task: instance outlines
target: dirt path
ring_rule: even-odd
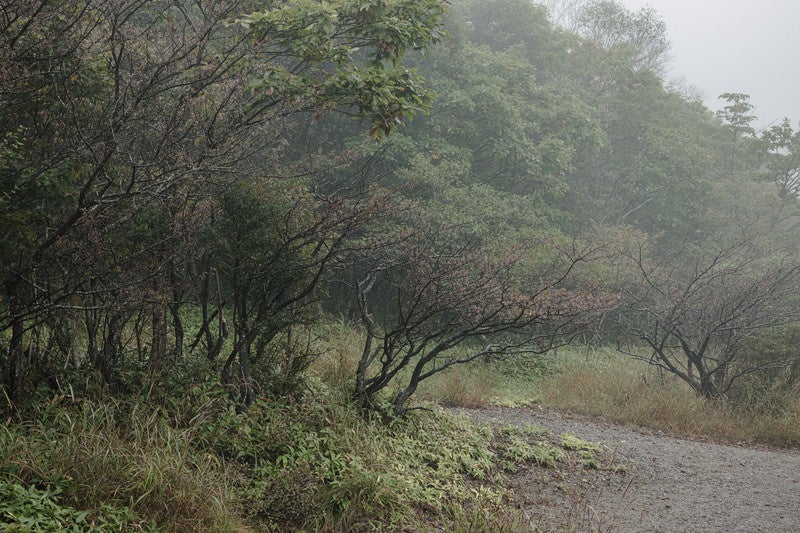
[[[563,474],[533,467],[510,477],[509,482],[518,494],[518,504],[545,529],[564,529],[565,523],[575,531],[720,532],[800,532],[800,453],[749,448],[678,439],[652,432],[582,418],[543,412],[535,409],[496,409],[462,410],[480,423],[536,424],[558,435],[564,433],[602,444],[604,464],[624,465],[624,473],[613,473],[607,470],[590,471],[575,467]]]

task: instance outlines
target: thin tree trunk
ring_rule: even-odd
[[[177,361],[183,358],[184,330],[180,314],[181,300],[181,296],[178,285],[179,282],[174,263],[171,260],[168,266],[169,278],[172,289],[172,301],[168,306],[172,319],[175,340],[174,349],[174,356]]]
[[[125,312],[119,311],[115,311],[107,320],[105,341],[102,349],[94,362],[96,368],[101,374],[106,382],[113,387],[119,386],[118,370],[121,348],[122,330],[127,320]]]
[[[154,304],[152,311],[152,333],[151,350],[149,362],[149,368],[152,374],[158,374],[163,370],[166,356],[167,346],[167,325],[165,309],[160,304]]]
[[[176,303],[172,303],[169,307],[172,316],[175,339],[175,359],[183,359],[183,355],[184,335],[185,337],[184,329],[180,315],[180,304]]]
[[[7,378],[6,376],[7,389],[11,403],[11,409],[13,413],[24,399],[24,383],[27,371],[24,343],[25,331],[18,291],[19,282],[13,281],[6,285],[6,292],[8,296],[8,308],[10,317],[11,337],[9,344]]]

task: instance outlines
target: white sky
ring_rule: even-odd
[[[622,4],[632,10],[650,6],[657,11],[666,24],[672,46],[673,66],[672,75],[684,75],[687,83],[698,88],[705,96],[704,102],[711,110],[717,110],[725,104],[717,97],[725,91],[750,94],[750,103],[755,106],[754,114],[758,117],[757,127],[766,128],[788,116],[796,129],[800,120],[800,0],[620,0]]]

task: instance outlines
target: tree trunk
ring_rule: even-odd
[[[64,359],[63,367],[66,368],[71,365],[76,369],[80,367],[81,362],[78,356],[78,351],[76,345],[76,339],[74,323],[71,317],[64,317],[52,326],[54,339]]]
[[[169,306],[172,317],[175,340],[175,359],[183,359],[183,349],[185,333],[180,315],[180,304],[174,303]]]
[[[241,402],[245,408],[250,406],[255,400],[255,386],[252,375],[251,356],[251,343],[246,341],[239,351],[239,362],[241,385],[240,383]]]
[[[97,337],[99,328],[99,324],[98,311],[93,309],[87,309],[84,314],[84,322],[87,338],[87,349],[86,358],[91,364],[95,364],[99,358],[98,339]]]
[[[12,324],[12,335],[9,347],[9,388],[12,411],[16,411],[17,406],[24,400],[24,382],[27,371],[27,367],[24,346],[24,329],[22,321],[15,318]]]
[[[119,360],[121,348],[122,331],[127,319],[126,314],[121,311],[114,311],[107,320],[105,341],[103,347],[94,362],[96,368],[102,375],[106,383],[114,387],[119,386],[118,372]]]
[[[393,404],[393,414],[398,417],[403,416],[407,411],[406,403],[411,396],[413,395],[417,388],[417,384],[415,383],[410,384],[396,395]]]
[[[170,260],[169,267],[169,277],[172,288],[172,300],[168,306],[171,315],[175,339],[174,350],[174,356],[177,361],[183,359],[184,329],[180,315],[181,299],[181,294],[178,286],[179,282],[174,263]]]
[[[149,369],[152,374],[158,374],[164,369],[167,347],[167,325],[165,308],[158,304],[154,304],[152,311],[152,334],[151,349],[149,361]]]
[[[367,408],[371,402],[373,396],[367,392],[367,371],[374,360],[377,352],[373,350],[373,343],[376,338],[376,325],[369,308],[368,294],[378,278],[374,272],[370,272],[364,279],[357,282],[357,296],[361,321],[365,328],[366,337],[362,353],[357,366],[355,389],[353,395],[357,408],[363,410]]]
[[[27,364],[24,343],[25,332],[20,299],[18,292],[19,281],[11,281],[6,286],[6,293],[8,297],[8,310],[10,318],[11,339],[9,343],[7,377],[7,391],[11,403],[10,408],[13,413],[24,399],[24,384],[27,371]]]
[[[227,327],[222,308],[223,303],[221,298],[218,278],[215,284],[216,290],[215,305],[215,309],[211,314],[209,311],[211,296],[210,291],[210,281],[212,276],[216,277],[216,271],[212,268],[208,266],[208,259],[205,257],[204,262],[205,267],[200,290],[200,302],[202,317],[202,323],[200,329],[190,347],[190,352],[192,352],[201,340],[205,339],[207,352],[206,357],[210,362],[214,362],[219,355],[228,333]],[[210,327],[211,321],[218,319],[218,332],[215,340]]]
[[[239,367],[239,373],[240,407],[244,409],[253,403],[255,399],[255,389],[253,381],[251,362],[251,351],[255,335],[255,331],[251,324],[249,319],[248,304],[245,290],[241,290],[234,297],[234,346],[223,368],[223,380],[229,382],[233,380],[233,365],[238,359]]]
[[[707,373],[703,372],[700,377],[699,385],[699,389],[698,391],[704,398],[709,399],[716,397],[718,394],[718,389],[714,382],[713,377]]]

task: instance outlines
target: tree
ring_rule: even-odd
[[[723,109],[717,112],[717,116],[731,132],[731,140],[729,156],[728,172],[733,176],[740,170],[743,148],[747,149],[747,141],[754,137],[755,131],[751,124],[758,118],[752,114],[754,107],[749,101],[749,95],[741,93],[724,93],[718,97],[728,103]]]
[[[373,406],[376,396],[393,384],[398,385],[392,399],[392,413],[402,416],[408,409],[407,403],[422,381],[453,366],[481,358],[492,359],[522,353],[542,353],[563,342],[588,323],[588,316],[594,311],[613,305],[614,297],[598,293],[593,289],[567,283],[578,264],[591,258],[595,250],[561,250],[542,242],[535,250],[551,259],[540,262],[535,272],[526,263],[534,249],[517,247],[502,252],[500,248],[481,241],[463,227],[425,227],[424,220],[416,220],[414,230],[398,236],[394,244],[381,247],[382,253],[372,252],[356,288],[365,341],[357,369],[354,399],[361,408]]]
[[[621,50],[629,54],[631,62],[635,70],[648,70],[663,78],[669,66],[671,45],[667,37],[666,26],[656,11],[651,8],[643,8],[636,12],[629,11],[622,5],[613,0],[587,2],[577,16],[577,33],[607,50]]]
[[[780,197],[786,201],[796,201],[800,196],[800,130],[794,131],[788,119],[784,119],[780,124],[772,126],[761,134],[760,139],[764,143],[767,153],[766,176],[777,185]]]
[[[292,117],[338,111],[366,121],[377,138],[393,130],[407,117],[428,107],[431,98],[417,75],[401,63],[406,49],[427,46],[439,38],[443,2],[402,0],[271,3],[261,7],[248,1],[194,0],[183,3],[94,0],[13,3],[4,4],[0,21],[0,56],[4,66],[0,75],[0,237],[3,305],[0,309],[0,330],[9,332],[9,349],[3,353],[4,386],[13,403],[23,400],[31,371],[57,372],[65,353],[53,348],[47,333],[66,321],[82,321],[90,360],[109,378],[118,364],[120,334],[144,302],[152,311],[150,361],[163,359],[166,335],[165,313],[174,295],[169,274],[190,263],[191,255],[177,256],[205,221],[180,222],[182,216],[242,176],[267,174],[263,155],[280,146]]]
[[[755,107],[749,101],[749,95],[741,93],[723,93],[718,97],[728,103],[722,110],[718,111],[717,115],[731,130],[735,137],[739,137],[743,135],[752,135],[755,131],[750,124],[758,118],[751,114]]]
[[[241,403],[251,405],[258,389],[283,389],[282,379],[290,379],[295,376],[280,376],[279,363],[264,369],[268,375],[259,380],[254,366],[263,362],[266,351],[277,335],[305,322],[312,316],[310,309],[319,300],[316,292],[329,270],[342,264],[342,256],[359,246],[353,235],[368,223],[382,216],[394,205],[373,188],[363,188],[359,193],[313,194],[312,185],[320,186],[322,179],[318,174],[313,180],[306,178],[286,179],[276,182],[255,177],[239,182],[222,193],[212,207],[212,220],[206,227],[209,249],[205,264],[208,277],[213,273],[223,297],[231,303],[232,348],[222,367],[222,378],[239,385]],[[309,361],[296,361],[290,372],[297,374],[305,369]],[[209,320],[225,312],[220,301]],[[210,324],[203,325],[207,333]]]
[[[755,247],[752,236],[715,249],[710,244],[705,248],[685,248],[666,258],[653,259],[643,246],[629,257],[636,272],[620,286],[627,287],[625,309],[625,329],[633,343],[619,346],[621,351],[670,372],[686,382],[700,395],[709,398],[727,394],[738,379],[746,375],[768,369],[788,366],[796,356],[767,357],[750,351],[758,346],[757,339],[770,330],[798,322],[800,303],[796,296],[800,287],[800,258],[793,255],[765,254]]]

